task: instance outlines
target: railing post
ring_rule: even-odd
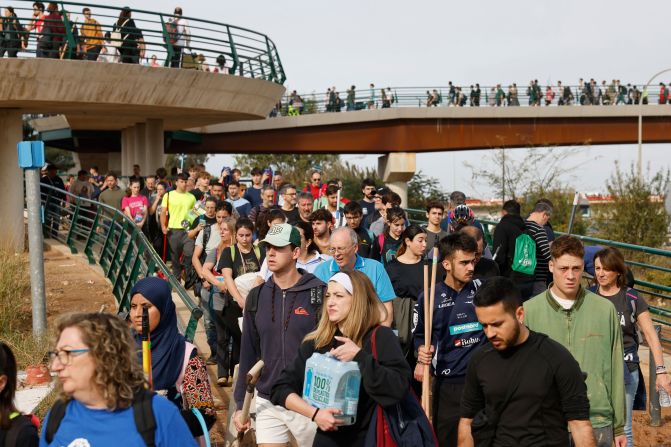
[[[95,259],[92,252],[92,245],[94,238],[97,233],[98,228],[98,224],[102,211],[101,207],[98,207],[94,218],[91,226],[91,230],[85,244],[84,251],[87,257],[90,264],[95,264]]]
[[[76,201],[75,210],[72,215],[71,219],[70,228],[68,232],[68,235],[66,239],[66,244],[70,249],[72,254],[77,254],[78,252],[76,248],[72,239],[74,234],[74,230],[79,216],[80,206],[81,201],[78,196],[75,201]]]
[[[650,348],[649,355],[649,394],[650,426],[655,427],[661,426],[661,408],[659,400],[659,393],[656,388],[656,366],[652,350]],[[659,337],[661,330],[661,326],[655,323],[654,327],[657,337]]]
[[[171,62],[174,56],[174,51],[173,46],[170,42],[169,32],[168,34],[167,29],[165,22],[163,14],[160,14],[162,32],[164,40],[165,45],[164,46],[166,50],[166,59],[164,62],[164,67],[171,67]]]
[[[233,59],[233,64],[229,70],[229,74],[235,74],[238,67],[240,65],[235,43],[229,26],[226,26],[231,52],[231,56]],[[243,68],[240,66],[241,70]],[[240,73],[242,76],[242,72]]]
[[[67,53],[63,53],[63,59],[72,59],[73,50],[76,50],[77,44],[75,40],[73,35],[70,21],[67,16],[67,11],[66,11],[63,3],[61,1],[61,14],[65,30],[67,46]]]
[[[272,51],[268,37],[267,36],[265,37],[267,50],[268,54],[272,80],[276,82],[278,81],[277,74],[275,67],[275,65]]]

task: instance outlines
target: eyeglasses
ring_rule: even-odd
[[[313,178],[312,180],[313,182],[317,182],[321,181],[321,178]]]
[[[57,357],[62,366],[68,366],[71,362],[74,353],[74,357],[81,355],[90,351],[90,349],[74,349],[72,350],[66,350],[52,351],[48,352],[49,364],[52,365],[54,361]]]
[[[328,252],[331,254],[343,254],[348,252],[353,246],[354,245],[347,247],[344,248],[340,247],[332,247],[328,249]]]
[[[295,192],[291,193],[287,192],[286,191],[285,195],[291,196],[295,196],[298,194]]]

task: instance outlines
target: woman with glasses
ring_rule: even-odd
[[[23,415],[19,412],[14,404],[14,400],[17,383],[17,365],[15,357],[9,346],[0,341],[0,446],[6,446],[37,447],[39,442],[37,431],[37,425],[33,423],[34,416]]]
[[[205,434],[197,413],[201,415],[208,429],[213,425],[217,418],[205,363],[198,355],[197,348],[187,340],[178,332],[176,310],[172,297],[171,288],[167,281],[157,277],[148,277],[139,280],[131,290],[130,320],[133,328],[137,352],[141,355],[142,337],[142,315],[145,307],[148,311],[151,346],[152,380],[154,390],[166,397],[178,407],[194,438]]]
[[[63,316],[57,323],[54,350],[49,353],[51,370],[57,375],[57,387],[59,398],[44,420],[40,446],[94,446],[99,447],[128,446],[142,446],[146,444],[135,422],[137,407],[133,402],[140,396],[146,396],[146,380],[137,358],[136,347],[126,323],[113,315],[97,313],[80,313]],[[155,422],[154,442],[157,447],[168,446],[196,446],[195,440],[175,406],[162,397],[153,394],[151,398],[151,410]]]
[[[403,355],[397,338],[390,328],[380,326],[382,315],[380,302],[368,277],[360,271],[339,272],[330,278],[322,309],[322,313],[317,329],[306,336],[294,361],[285,368],[272,390],[271,401],[312,419],[318,427],[313,446],[342,446],[355,447],[364,445],[367,431],[377,404],[386,407],[398,403],[404,396],[408,389],[410,377],[410,368]],[[307,360],[315,353],[329,353],[342,362],[356,361],[361,373],[361,382],[356,419],[352,425],[344,426],[338,409],[331,408],[317,409],[301,398]],[[372,338],[374,334],[376,343],[377,359],[372,352]]]

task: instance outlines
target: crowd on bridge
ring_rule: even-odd
[[[555,84],[540,85],[537,79],[529,81],[528,86],[521,91],[515,82],[505,88],[500,83],[494,86],[481,88],[479,83],[472,84],[467,87],[455,85],[449,80],[447,87],[427,89],[424,97],[420,96],[416,91],[408,93],[405,89],[377,88],[372,82],[364,92],[358,95],[355,85],[350,86],[343,97],[335,86],[328,88],[322,100],[312,99],[315,105],[306,110],[306,100],[295,89],[285,99],[285,104],[278,104],[270,116],[287,115],[299,115],[304,113],[353,111],[357,110],[385,108],[402,105],[423,107],[478,107],[482,106],[497,107],[514,107],[522,105],[533,107],[549,106],[592,105],[623,105],[648,104],[650,100],[648,90],[631,83],[624,84],[618,79],[614,79],[609,82],[603,80],[599,84],[593,77],[587,81],[580,77],[576,86],[563,85],[560,80]],[[671,83],[668,85],[660,81],[656,104],[671,104]]]
[[[35,53],[37,58],[66,58],[115,63],[145,64],[152,67],[163,67],[156,54],[148,55],[143,30],[136,25],[131,7],[120,8],[118,19],[109,25],[102,25],[95,17],[90,7],[84,7],[81,12],[84,18],[82,22],[72,13],[59,9],[58,3],[52,1],[46,5],[39,1],[32,4],[32,16],[28,22],[22,23],[13,6],[4,6],[0,26],[0,57],[16,58],[20,52],[28,50],[31,38],[35,38]],[[216,59],[214,66],[210,67],[204,54],[191,51],[191,33],[189,23],[183,16],[182,8],[177,6],[165,25],[167,39],[164,43],[166,55],[169,47],[172,52],[172,58],[169,62],[169,67],[191,69],[225,74],[229,73],[226,56],[221,53]],[[68,39],[68,34],[72,36],[72,40]],[[65,29],[69,26],[69,34]],[[103,29],[111,29],[103,33]]]
[[[426,225],[410,224],[400,195],[371,179],[361,179],[361,197],[343,197],[340,181],[319,170],[310,171],[304,188],[285,182],[282,173],[261,167],[250,170],[251,184],[244,186],[241,169],[223,168],[219,176],[211,176],[202,165],[169,174],[162,168],[145,177],[138,166],[122,188],[115,173],[101,175],[96,168],[81,171],[65,185],[54,166],[48,165],[41,182],[121,210],[153,241],[177,278],[200,299],[210,356],[207,360],[179,334],[168,282],[158,277],[141,278],[132,289],[128,327],[117,318],[100,314],[75,314],[60,319],[49,366],[58,376],[61,396],[43,423],[40,446],[71,445],[81,439],[93,445],[139,445],[150,436],[158,446],[193,445],[216,421],[206,365],[216,365],[217,386],[233,386],[234,426],[241,432],[251,428],[243,410],[248,374],[259,359],[265,363],[256,387],[256,441],[261,444],[287,444],[292,437],[300,446],[372,445],[386,436],[400,436],[410,445],[633,446],[632,412],[645,392],[638,356],[639,332],[643,333],[657,365],[655,386],[668,401],[671,383],[646,301],[634,287],[633,276],[618,248],[586,246],[575,236],[555,236],[551,223],[554,207],[550,200],[540,199],[525,217],[518,201],[503,202],[500,219],[490,243],[463,192],[453,190],[447,203],[432,201],[426,205]],[[20,416],[12,404],[16,370],[11,351],[0,345],[0,443],[18,423],[27,445],[37,445],[37,432],[30,418]],[[322,357],[354,366],[361,378],[359,392],[345,404],[321,394],[314,403],[311,384]],[[149,378],[143,375],[137,353],[142,343],[145,320],[151,341]],[[65,223],[47,212],[46,230],[56,235]],[[398,433],[398,412],[411,419],[416,429]],[[156,421],[150,429],[133,419],[140,412]],[[422,396],[426,417],[412,391]],[[239,367],[236,383],[232,381],[234,365]],[[147,378],[157,395],[146,391]],[[429,264],[435,269],[427,280]]]

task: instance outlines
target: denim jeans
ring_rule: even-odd
[[[627,440],[627,447],[633,447],[632,418],[632,413],[634,402],[634,400],[638,386],[639,380],[639,375],[637,370],[632,372],[631,373],[625,364],[624,372],[625,376],[625,393],[626,405],[625,410],[626,410],[624,430]]]

